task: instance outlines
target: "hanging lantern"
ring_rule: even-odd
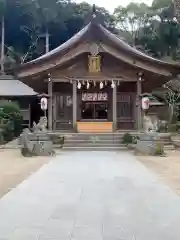
[[[47,98],[43,97],[42,99],[41,97],[40,106],[41,104],[41,109],[44,111],[48,110],[47,109],[48,103],[47,102]]]
[[[111,87],[114,88],[115,86],[115,84],[113,80],[112,79]]]
[[[101,90],[104,86],[103,82],[100,82],[100,88]]]
[[[94,87],[96,87],[96,81],[92,82],[94,83]]]
[[[81,89],[81,84],[78,80],[78,87],[77,85],[78,89]]]
[[[90,85],[88,81],[87,82],[87,89],[89,89]]]
[[[119,79],[117,85],[120,86],[120,82]]]
[[[106,87],[108,83],[106,79],[105,81],[105,85]]]
[[[143,97],[142,100],[142,109],[144,110],[148,110],[150,105],[150,101],[148,97]]]

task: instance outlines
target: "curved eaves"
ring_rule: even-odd
[[[91,23],[90,23],[87,25],[81,30],[71,38],[64,43],[62,44],[58,47],[43,55],[31,61],[26,63],[21,66],[22,68],[28,66],[32,64],[38,63],[44,60],[46,60],[52,57],[53,56],[54,56],[61,53],[61,51],[66,50],[64,49],[72,48],[70,47],[78,43],[88,31]]]
[[[137,57],[139,57],[144,60],[150,61],[150,62],[164,65],[169,66],[175,66],[180,68],[180,65],[178,64],[170,63],[162,61],[147,55],[130,46],[130,45],[126,43],[114,34],[109,31],[100,24],[98,24],[98,26],[100,30],[108,39],[116,44],[116,46],[129,53],[132,55],[132,54]]]

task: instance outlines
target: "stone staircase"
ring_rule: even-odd
[[[118,151],[121,150],[125,150],[127,149],[125,145],[123,144],[122,143],[122,137],[124,133],[69,133],[67,134],[68,133],[64,134],[65,138],[64,147],[63,145],[63,150],[86,150],[99,151],[103,150],[108,151],[114,150]]]
[[[62,134],[65,136],[65,140],[63,148],[63,150],[81,150],[104,151],[109,151],[113,150],[117,151],[122,150],[127,150],[127,147],[123,144],[122,143],[122,138],[125,133],[123,130],[122,132],[110,133],[68,133]],[[169,135],[163,134],[162,133],[161,139],[164,143],[164,150],[166,151],[170,150],[174,150],[175,148],[170,139]],[[131,134],[137,136],[137,135],[141,135],[143,133],[131,132]]]

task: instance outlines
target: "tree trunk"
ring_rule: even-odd
[[[5,25],[4,16],[2,16],[1,25],[1,72],[3,75],[4,71],[4,51],[5,37]]]
[[[180,0],[174,0],[175,14],[178,22],[180,23]]]
[[[47,54],[49,51],[49,34],[48,29],[46,29],[45,38],[46,52]]]
[[[173,123],[174,115],[174,108],[172,104],[169,104],[169,115],[168,113],[169,117],[169,122],[168,120],[169,124],[169,125]]]

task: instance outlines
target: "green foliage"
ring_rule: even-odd
[[[177,132],[177,128],[176,124],[171,124],[170,126],[169,124],[168,131],[173,133]]]
[[[156,143],[156,147],[155,154],[156,156],[160,156],[164,155],[164,147],[162,143]]]
[[[122,141],[123,144],[132,144],[133,142],[133,136],[130,134],[129,133],[125,133],[123,136]]]
[[[22,128],[22,121],[23,121],[22,117],[20,113],[20,109],[17,103],[11,102],[2,102],[4,103],[0,103],[0,119],[2,132],[3,136],[5,142],[11,141],[14,137],[18,137],[20,135]]]
[[[126,133],[123,135],[122,142],[124,144],[136,144],[139,139],[140,139],[139,136],[134,136],[128,133]]]
[[[133,143],[136,144],[139,139],[140,141],[140,137],[138,136],[133,136]]]
[[[19,63],[26,62],[41,55],[45,52],[45,38],[42,36],[49,31],[50,36],[50,49],[53,49],[62,43],[66,41],[76,33],[89,21],[92,9],[92,6],[86,2],[79,3],[69,0],[16,0],[12,1],[4,0],[0,0],[0,15],[5,17],[5,21],[6,43],[5,42],[6,51],[5,66],[8,67]],[[174,21],[174,8],[172,0],[154,0],[151,6],[146,5],[146,2],[142,3],[134,3],[133,1],[125,7],[119,6],[115,9],[114,14],[110,14],[104,7],[97,7],[97,13],[100,23],[115,33],[119,33],[120,37],[124,37],[126,41],[135,46],[142,51],[157,58],[171,60],[175,61],[180,60],[180,53],[179,49],[180,43],[179,39],[180,35],[180,25]]]
[[[28,61],[45,53],[45,39],[44,34],[49,31],[50,37],[50,49],[54,49],[62,43],[66,41],[81,29],[82,29],[89,20],[92,9],[91,5],[85,2],[79,4],[68,0],[59,0],[61,1],[53,0],[15,0],[11,1],[5,0],[0,0],[0,2],[6,2],[5,8],[0,7],[2,11],[2,15],[5,15],[5,24],[6,40],[5,44],[6,50],[6,55],[8,55],[7,61],[5,64],[5,68],[12,64],[17,64]],[[105,26],[115,32],[115,23],[114,16],[110,14],[107,10],[102,7],[97,7],[97,14],[101,23]]]
[[[57,136],[53,137],[52,141],[53,139],[53,144],[57,145],[61,145],[59,146],[63,147],[65,139],[65,137],[63,136]]]
[[[176,133],[180,132],[180,122],[176,122],[176,123],[169,125],[168,130],[169,132]]]

